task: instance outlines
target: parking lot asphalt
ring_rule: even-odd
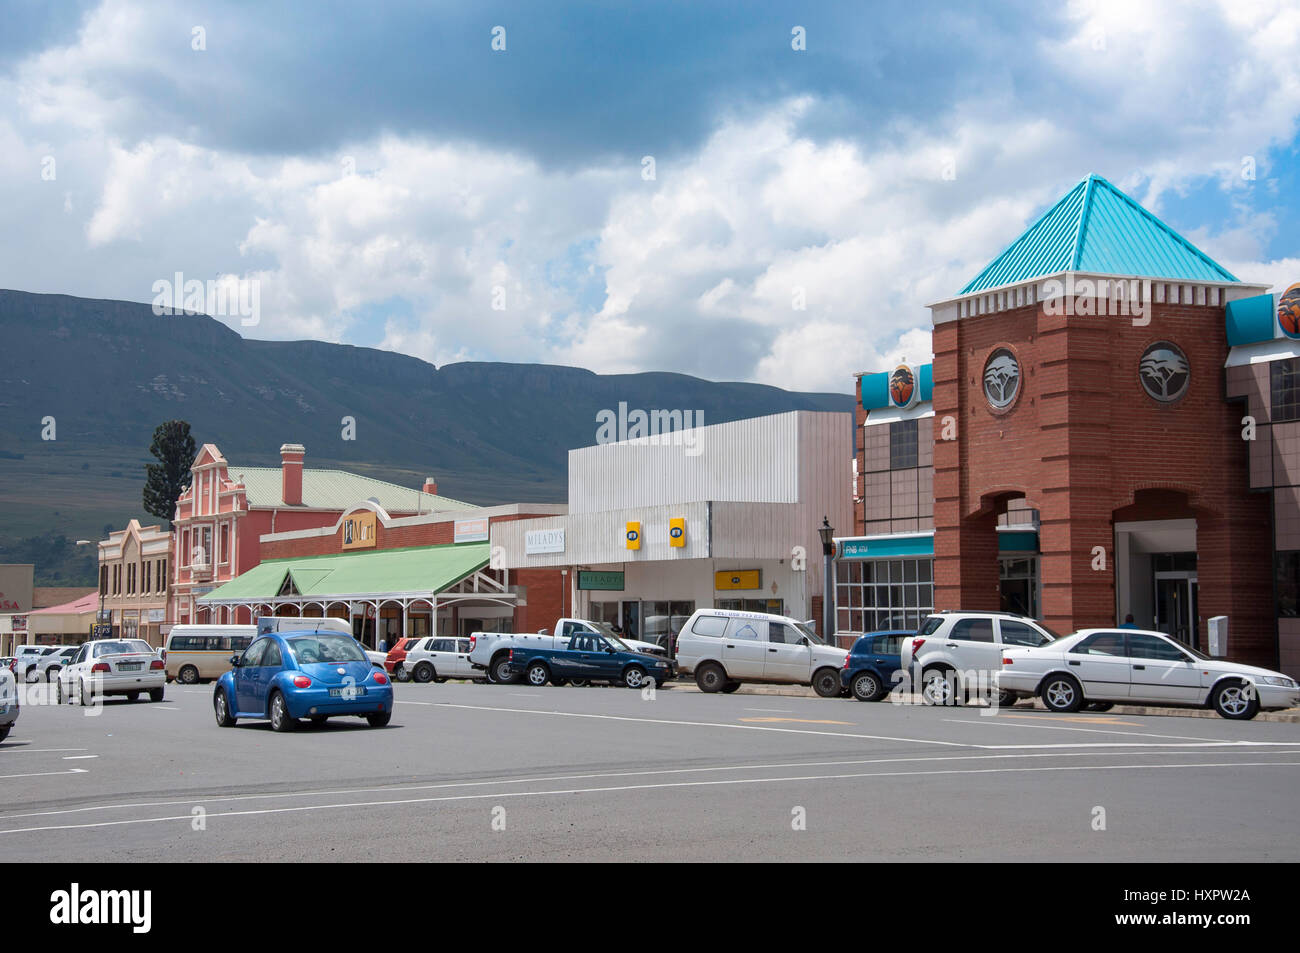
[[[1300,725],[1108,713],[1061,715],[1027,709],[942,708],[755,694],[707,695],[670,686],[650,696],[626,689],[449,684],[398,684],[395,716],[389,727],[375,730],[352,718],[278,735],[263,721],[219,729],[211,716],[211,686],[169,686],[164,703],[109,701],[98,710],[27,703],[12,736],[0,746],[0,856],[12,861],[489,860],[814,860],[1295,861],[1300,853],[1294,794],[1300,775]]]

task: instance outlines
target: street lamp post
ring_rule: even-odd
[[[822,524],[818,531],[822,543],[824,579],[823,602],[823,636],[826,642],[833,645],[835,610],[834,583],[833,579],[834,535],[835,530],[829,523],[828,518],[824,516]]]
[[[105,584],[100,578],[99,566],[97,559],[96,568],[96,581],[99,592],[99,608],[96,619],[96,624],[102,624],[104,617]],[[93,541],[89,540],[76,540],[76,546],[91,545]],[[91,636],[95,635],[95,630],[92,628]]]

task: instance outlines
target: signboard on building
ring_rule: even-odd
[[[671,518],[669,521],[669,547],[684,548],[686,541],[686,522],[684,518]]]
[[[626,537],[626,547],[630,550],[637,550],[640,548],[641,532],[641,525],[639,521],[630,521],[626,523],[625,539]]]
[[[99,639],[112,638],[112,634],[113,625],[104,623],[93,623],[91,626],[91,631],[90,635],[91,639]]]
[[[376,514],[372,511],[364,510],[349,514],[343,518],[342,533],[343,538],[342,549],[346,551],[355,549],[376,547]]]
[[[756,590],[760,588],[760,570],[727,571],[715,572],[715,590],[719,591],[732,590]]]
[[[470,519],[458,520],[454,521],[454,543],[479,542],[489,540],[489,520],[485,518]]]
[[[525,555],[560,553],[565,552],[565,529],[548,529],[525,531]]]
[[[14,615],[11,621],[11,631],[15,633],[23,632],[27,632],[27,616],[23,615]]]
[[[622,591],[625,587],[625,574],[621,571],[578,571],[578,590],[587,590]]]
[[[165,609],[159,608],[153,608],[148,610],[148,622],[152,624],[161,623],[165,620]]]

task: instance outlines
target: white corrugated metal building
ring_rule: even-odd
[[[822,550],[817,530],[825,516],[836,529],[850,530],[853,516],[849,480],[852,465],[853,417],[847,413],[798,411],[571,450],[569,456],[567,515],[492,524],[490,532],[494,565],[504,569],[568,568],[568,615],[620,623],[629,636],[663,642],[696,608],[717,606],[779,612],[802,619],[813,619],[812,598],[822,593]]]

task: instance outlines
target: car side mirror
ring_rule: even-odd
[[[611,646],[606,646],[605,651],[609,654],[613,654],[616,650]]]
[[[241,657],[238,655],[236,655],[231,657],[230,661],[233,667],[237,668],[240,667],[241,661]]]

